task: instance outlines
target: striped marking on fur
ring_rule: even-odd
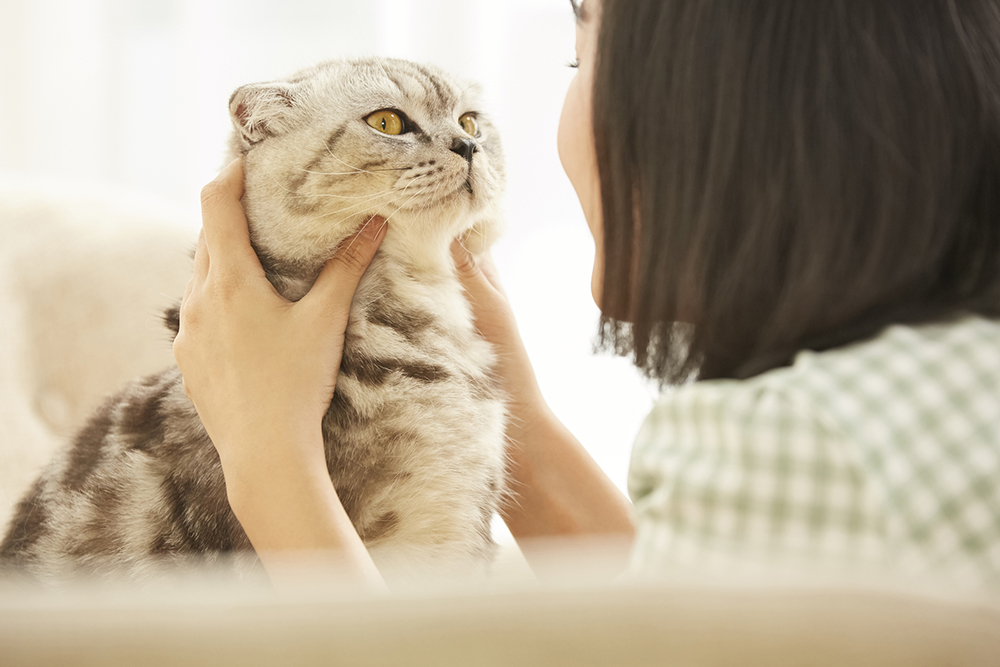
[[[78,435],[70,452],[68,464],[61,482],[68,489],[77,491],[82,489],[101,460],[103,447],[113,425],[112,412],[113,407],[120,399],[117,397],[103,404]]]
[[[432,383],[447,380],[452,376],[444,367],[434,364],[396,359],[381,359],[369,357],[355,352],[350,354],[345,348],[340,371],[364,384],[371,386],[379,386],[384,384],[395,374],[425,383]]]
[[[39,478],[34,484],[28,494],[19,502],[7,533],[0,545],[0,559],[9,560],[17,563],[23,560],[25,555],[37,541],[47,530],[48,513],[42,500],[43,488],[43,479]]]
[[[406,311],[388,302],[384,299],[379,299],[369,305],[366,314],[367,320],[371,323],[393,329],[409,342],[416,343],[420,335],[432,327],[435,321],[433,317],[427,314],[414,311]]]
[[[128,440],[130,449],[146,452],[155,450],[165,439],[165,416],[161,407],[173,388],[170,384],[164,383],[150,393],[144,392],[133,395],[123,407],[119,421],[119,433]],[[160,380],[155,376],[146,380],[153,383]]]
[[[382,515],[371,524],[367,529],[363,537],[366,542],[378,540],[388,536],[397,528],[400,521],[399,515],[394,511],[389,511]]]
[[[450,90],[446,91],[444,82],[426,68],[421,65],[414,63],[407,63],[411,68],[422,76],[430,84],[429,88],[425,83],[424,87],[427,92],[435,94],[440,102],[439,108],[443,112],[447,112],[454,106],[457,101],[457,96]]]
[[[335,387],[331,403],[324,421],[329,427],[336,428],[342,431],[350,431],[356,429],[367,420],[360,414],[342,387],[338,383]]]
[[[315,154],[304,169],[293,174],[289,182],[289,190],[293,196],[286,198],[286,206],[290,211],[300,214],[312,214],[319,210],[324,204],[322,200],[314,198],[310,199],[302,195],[300,191],[307,181],[324,161],[332,155],[336,156],[336,150],[337,146],[346,133],[350,121],[342,124],[329,135],[322,149],[317,150]]]

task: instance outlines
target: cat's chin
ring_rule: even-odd
[[[413,277],[418,279],[435,280],[449,273],[450,261],[448,257],[452,240],[457,237],[470,238],[469,242],[475,245],[475,234],[469,224],[453,229],[440,225],[429,225],[420,226],[421,220],[408,216],[398,215],[388,221],[389,227],[379,249],[379,254],[391,256],[396,263],[406,267]],[[288,260],[258,249],[258,255],[268,279],[280,294],[291,301],[298,301],[309,291],[327,261],[341,245],[350,242],[351,237],[346,237],[338,243],[330,244],[328,252],[310,262]],[[361,220],[357,224],[358,228],[365,222]]]

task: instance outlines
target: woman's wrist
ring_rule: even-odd
[[[543,402],[534,415],[515,427],[510,433],[508,455],[513,498],[505,513],[508,525],[516,538],[586,535],[632,534],[634,530],[630,504],[575,437]]]
[[[508,441],[518,444],[526,444],[540,437],[542,433],[551,431],[555,424],[560,423],[558,418],[553,412],[540,392],[523,395],[512,398],[508,406],[509,417],[507,422],[506,433]]]
[[[268,479],[254,482],[242,479],[235,481],[230,500],[235,513],[277,590],[293,590],[327,581],[336,581],[339,591],[354,587],[362,591],[384,591],[384,584],[378,571],[338,497],[324,466],[320,470],[318,466],[309,466],[307,470],[299,471],[289,468],[274,470]]]
[[[251,479],[249,475],[226,480],[230,505],[256,550],[293,552],[324,550],[338,547],[337,541],[323,536],[326,527],[340,523],[332,514],[344,512],[329,477],[316,475],[314,471],[298,472],[285,468],[278,468],[266,480]]]
[[[277,425],[229,435],[222,446],[218,446],[229,500],[233,510],[242,521],[241,513],[250,512],[268,496],[279,495],[297,487],[320,489],[328,486],[332,487],[326,465],[322,433],[319,428],[301,428]]]
[[[224,469],[230,506],[272,578],[295,579],[296,563],[314,567],[333,568],[339,574],[364,587],[381,588],[381,581],[366,549],[338,498],[328,473],[323,455],[321,432],[317,428],[308,443],[289,438],[264,442],[257,439],[237,451],[254,451],[266,453],[262,458],[248,457],[229,461]],[[290,449],[306,452],[319,452],[319,456],[267,456],[269,452],[286,452]]]

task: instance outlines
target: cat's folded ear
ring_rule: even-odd
[[[257,143],[265,138],[282,134],[291,128],[292,112],[297,103],[295,85],[282,82],[250,84],[238,88],[230,98],[229,109],[234,126],[248,146]]]

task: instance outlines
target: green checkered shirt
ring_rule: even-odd
[[[683,386],[661,397],[646,420],[634,446],[628,486],[637,512],[638,533],[633,555],[633,571],[661,575],[685,566],[709,567],[743,562],[884,567],[901,574],[949,573],[993,584],[1000,582],[1000,322],[971,317],[952,323],[917,327],[893,326],[874,339],[831,351],[799,353],[793,365],[744,381],[707,381]]]

